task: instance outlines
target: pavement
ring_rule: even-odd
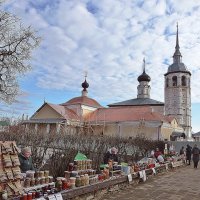
[[[131,185],[124,189],[116,191],[111,192],[103,197],[102,200],[110,200],[114,199],[123,200],[200,200],[200,164],[197,169],[193,169],[193,162],[192,165],[179,168],[172,171],[166,172],[148,179],[145,183],[140,183],[137,185]]]

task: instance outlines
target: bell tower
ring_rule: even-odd
[[[190,72],[182,61],[182,56],[180,51],[179,42],[178,28],[178,24],[177,23],[176,42],[175,51],[173,57],[173,63],[168,67],[168,71],[167,72],[164,76],[165,76],[165,87],[164,91],[165,97],[165,115],[167,116],[171,116],[176,118],[180,126],[182,126],[187,139],[191,139],[191,128],[192,130],[191,123],[191,89],[190,84],[191,74]]]

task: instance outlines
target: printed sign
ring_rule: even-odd
[[[63,200],[61,193],[57,193],[59,194],[55,194],[56,200]]]
[[[132,182],[132,175],[130,174],[128,174],[128,181],[131,182]]]
[[[56,199],[55,195],[49,195],[48,198],[50,200],[56,200]]]

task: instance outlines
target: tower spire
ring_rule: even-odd
[[[145,64],[146,66],[145,60],[145,56],[143,59],[143,73],[145,73]]]
[[[179,42],[178,27],[178,21],[177,23],[177,27],[176,38],[176,42],[175,51],[173,57],[173,62],[176,63],[180,63],[181,62],[181,58],[182,56],[180,52]]]
[[[180,49],[179,44],[178,31],[178,21],[177,23],[177,27],[176,40],[176,50],[179,50]]]

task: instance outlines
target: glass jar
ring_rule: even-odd
[[[51,176],[49,176],[49,183],[52,183],[53,181],[53,177]]]
[[[48,184],[49,182],[49,177],[45,177],[45,184]]]
[[[39,185],[40,183],[40,179],[42,178],[36,178],[35,181],[35,185]]]
[[[76,176],[76,182],[75,183],[76,187],[80,187],[82,183],[81,181],[81,177],[80,176]]]
[[[40,182],[41,185],[45,184],[45,177],[41,177]]]
[[[30,187],[31,178],[30,180],[30,178],[26,178],[24,184],[25,189],[26,188]]]
[[[30,182],[30,186],[33,187],[31,186],[35,186],[35,178],[32,178]]]
[[[85,185],[89,185],[89,178],[88,174],[85,174]]]
[[[27,200],[27,194],[23,194],[23,200]]]
[[[40,179],[42,177],[44,177],[44,171],[39,171],[39,175]]]
[[[73,171],[74,169],[74,163],[69,163],[69,167],[68,165],[69,170],[67,171]]]
[[[49,171],[47,170],[44,171],[44,176],[47,177],[49,176]]]
[[[68,189],[68,183],[67,179],[62,179],[62,189],[64,190]]]
[[[71,188],[75,188],[75,186],[76,178],[74,177],[70,177],[70,182]]]
[[[37,198],[34,196],[36,196],[36,192],[32,192],[32,199],[33,199]]]
[[[62,189],[62,179],[58,177],[56,181],[56,187],[58,191],[61,191]]]
[[[80,176],[81,180],[81,186],[84,186],[85,184],[85,176],[83,175]]]
[[[32,200],[32,193],[28,193],[27,196],[27,200]]]
[[[34,176],[36,177],[34,178],[38,178],[39,176],[39,171],[36,171]]]
[[[64,171],[64,177],[67,179],[71,178],[70,177],[70,172],[68,171]]]

